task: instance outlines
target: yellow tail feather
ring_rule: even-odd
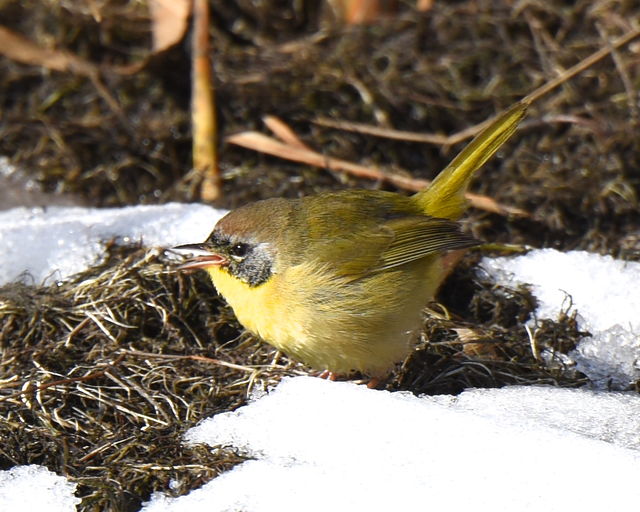
[[[473,175],[512,135],[525,114],[529,103],[519,102],[500,115],[468,144],[450,163],[446,168],[442,170],[429,187],[415,194],[414,198],[426,214],[436,217],[456,220],[463,214],[467,207],[467,201],[464,196],[469,182]]]

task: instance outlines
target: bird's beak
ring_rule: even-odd
[[[184,244],[173,248],[182,251],[187,251],[195,254],[183,264],[177,267],[177,270],[184,270],[205,269],[214,266],[225,266],[228,262],[227,258],[219,254],[214,253],[203,244]]]

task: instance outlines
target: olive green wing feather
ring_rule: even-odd
[[[382,251],[379,264],[371,271],[381,271],[406,264],[424,257],[444,251],[471,247],[480,244],[477,240],[461,231],[458,223],[444,219],[420,216],[416,216],[388,221],[383,227],[393,232],[394,236],[390,244]]]
[[[315,254],[318,261],[331,265],[332,271],[337,277],[351,277],[357,279],[366,275],[387,270],[444,251],[466,248],[477,245],[478,241],[472,237],[461,232],[459,224],[450,220],[421,216],[410,216],[390,220],[371,228],[353,232],[348,236],[326,243],[324,248],[316,247]]]

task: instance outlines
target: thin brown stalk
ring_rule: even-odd
[[[194,0],[193,12],[192,79],[192,101],[191,105],[193,148],[193,165],[195,170],[200,173],[201,181],[200,195],[202,200],[208,202],[218,199],[221,194],[221,177],[219,169],[216,144],[217,136],[217,122],[215,112],[215,95],[213,87],[212,72],[210,59],[209,28],[209,9],[207,0]]]

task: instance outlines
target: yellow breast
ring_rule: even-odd
[[[226,300],[233,309],[236,316],[241,324],[247,329],[284,352],[291,353],[291,348],[306,337],[304,326],[305,320],[302,309],[296,307],[296,299],[282,287],[282,279],[280,275],[274,275],[263,284],[253,287],[231,275],[225,268],[211,267],[208,271],[212,281],[217,290]],[[283,293],[286,298],[283,303]]]
[[[319,370],[327,369],[339,374],[347,374],[356,370],[371,376],[382,376],[407,355],[411,347],[409,333],[420,323],[420,310],[432,297],[434,290],[428,283],[439,282],[433,272],[439,272],[439,265],[433,259],[430,264],[421,261],[390,272],[376,274],[355,283],[337,280],[334,274],[326,268],[305,264],[290,267],[283,273],[275,274],[263,284],[252,287],[231,275],[223,268],[213,267],[208,270],[216,288],[232,307],[238,319],[247,329],[285,353]]]

